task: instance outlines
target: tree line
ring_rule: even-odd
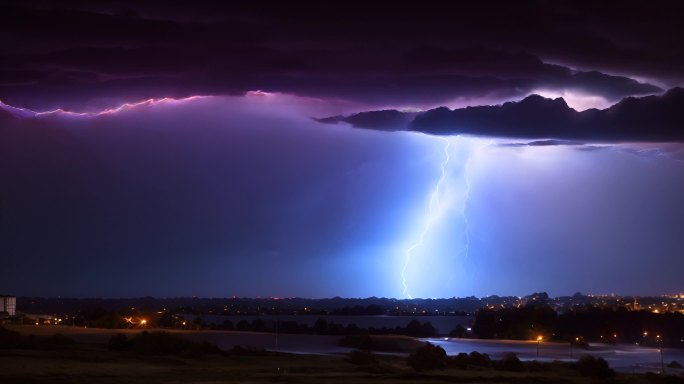
[[[530,340],[542,336],[544,340],[575,342],[615,342],[638,343],[646,345],[657,345],[661,343],[668,346],[684,346],[684,314],[674,312],[661,314],[644,311],[629,311],[624,308],[603,308],[591,306],[579,306],[559,314],[546,304],[533,304],[517,308],[489,309],[481,309],[476,315],[472,329],[475,336],[484,339],[507,339]]]

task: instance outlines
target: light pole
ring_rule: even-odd
[[[664,374],[664,365],[663,354],[662,343],[662,339],[660,335],[657,335],[656,338],[658,340],[660,357],[661,367],[661,374]]]
[[[573,342],[571,339],[570,344],[570,357],[572,360],[573,356]],[[579,344],[579,337],[575,337],[574,341],[578,344]]]
[[[543,336],[539,335],[537,338],[537,345],[536,352],[536,356],[539,357],[539,351],[540,343],[543,339]]]

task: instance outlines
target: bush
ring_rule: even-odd
[[[144,355],[182,355],[188,357],[194,357],[209,353],[218,354],[223,352],[215,345],[205,341],[195,342],[188,340],[179,335],[165,332],[150,332],[144,331],[129,339],[123,334],[117,334],[112,336],[109,341],[108,346],[109,350],[129,351]]]
[[[59,334],[55,334],[51,336],[46,336],[22,335],[18,332],[8,330],[4,328],[0,327],[0,349],[47,349],[49,350],[60,349],[67,346],[75,344],[74,340],[66,336]]]
[[[506,353],[501,360],[498,367],[502,370],[509,371],[520,372],[525,370],[525,366],[520,360],[515,353]]]
[[[405,335],[416,337],[434,337],[437,333],[436,329],[429,322],[421,323],[413,318],[407,325],[404,331]]]
[[[164,332],[149,332],[145,331],[135,335],[130,341],[129,344],[130,349],[136,353],[150,355],[167,355],[178,354],[189,348],[192,343],[188,340],[177,335]]]
[[[667,363],[667,367],[672,368],[680,369],[683,368],[682,364],[679,363],[679,362],[672,360],[668,365]]]
[[[359,365],[376,365],[379,363],[375,355],[369,351],[354,350],[350,352],[346,361],[352,364]]]
[[[465,335],[467,331],[465,327],[464,327],[460,324],[458,324],[455,329],[454,329],[450,332],[449,337],[452,337],[461,338]]]
[[[454,367],[461,369],[467,369],[470,363],[470,359],[468,355],[468,354],[462,352],[457,355],[453,357],[448,359],[448,364]]]
[[[108,349],[111,350],[122,350],[126,349],[128,344],[128,340],[125,334],[118,333],[118,334],[113,335],[110,339],[108,343]]]
[[[427,342],[424,346],[419,348],[414,352],[410,354],[407,360],[407,364],[409,365],[417,371],[422,371],[438,369],[442,369],[446,366],[447,360],[447,355],[444,349],[438,346],[433,345]]]
[[[614,371],[610,368],[607,362],[602,358],[596,358],[587,354],[586,356],[582,356],[574,366],[583,376],[585,376],[602,379],[608,378],[614,375]]]
[[[0,349],[25,348],[29,346],[26,338],[22,336],[19,332],[8,330],[0,326]]]
[[[482,354],[476,351],[474,351],[470,353],[469,358],[469,364],[474,366],[483,367],[490,367],[492,366],[492,362],[488,354]]]
[[[460,353],[457,355],[448,359],[447,363],[451,366],[460,369],[467,369],[472,367],[485,368],[491,367],[493,364],[488,354],[482,354],[478,352],[474,351],[469,354],[464,353]],[[514,355],[516,359],[518,358]],[[500,369],[500,363],[499,366]]]

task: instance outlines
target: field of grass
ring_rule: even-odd
[[[0,383],[170,383],[380,383],[415,383],[419,382],[440,383],[598,383],[603,381],[582,376],[576,371],[562,366],[537,372],[510,372],[491,369],[458,369],[452,368],[418,373],[407,365],[405,357],[390,355],[374,355],[376,361],[371,364],[354,364],[348,361],[346,355],[330,356],[272,353],[261,351],[248,351],[241,353],[212,353],[157,355],[143,354],[128,350],[109,350],[106,340],[116,332],[109,330],[88,330],[65,327],[59,330],[67,337],[73,336],[77,343],[67,343],[59,339],[47,339],[56,329],[49,327],[13,327],[24,335],[35,334],[46,338],[44,343],[40,342],[29,348],[0,348]],[[661,377],[654,375],[617,375],[610,382],[623,383],[684,383],[684,379],[673,377]],[[90,336],[84,340],[79,339],[78,334]],[[134,332],[128,331],[128,339],[134,336]],[[48,340],[59,340],[52,345]],[[90,337],[97,334],[103,337]]]

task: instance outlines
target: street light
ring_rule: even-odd
[[[536,356],[539,357],[539,351],[540,343],[543,339],[543,336],[541,335],[540,334],[537,338],[537,343]]]
[[[660,335],[657,335],[656,338],[658,341],[661,364],[661,374],[664,374],[664,365],[663,354],[662,343],[662,339]]]
[[[570,344],[570,357],[572,360],[573,356],[573,342],[571,339]],[[575,337],[574,341],[579,345],[579,341],[580,339],[579,337]]]

